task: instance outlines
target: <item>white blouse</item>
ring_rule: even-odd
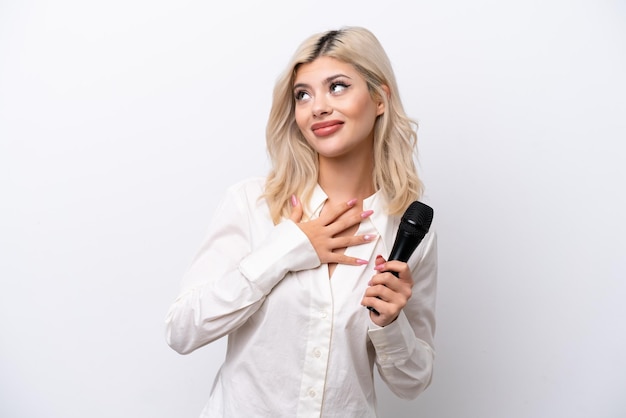
[[[169,310],[166,320],[166,341],[173,349],[183,355],[228,334],[227,353],[201,417],[376,417],[373,371],[375,363],[383,380],[396,395],[405,399],[413,399],[428,386],[431,380],[434,356],[433,345],[437,267],[436,233],[431,228],[408,262],[415,282],[411,298],[395,322],[380,328],[369,319],[369,311],[360,303],[368,282],[375,273],[374,265],[376,254],[389,255],[401,218],[385,216],[381,195],[377,193],[363,201],[363,210],[373,209],[374,213],[360,224],[357,234],[376,234],[378,238],[368,243],[347,248],[345,254],[370,261],[367,266],[338,265],[329,280],[327,264],[322,264],[305,234],[289,219],[274,226],[265,201],[259,198],[264,186],[264,178],[255,178],[233,185],[217,209],[205,240],[184,278],[181,292]],[[318,185],[311,200],[312,218],[318,216],[327,197]]]

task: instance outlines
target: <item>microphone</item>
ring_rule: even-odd
[[[433,210],[430,206],[418,201],[414,201],[407,209],[403,215],[400,223],[393,247],[389,256],[388,261],[395,260],[407,262],[428,231],[432,222],[433,216]],[[367,308],[378,315],[378,312],[371,307]],[[391,272],[394,276],[398,277],[398,272]]]
[[[389,256],[388,260],[398,260],[404,262],[408,260],[428,231],[432,222],[433,216],[433,210],[430,206],[415,200],[407,209],[402,217],[395,240],[393,247]],[[391,273],[398,277],[398,272]]]

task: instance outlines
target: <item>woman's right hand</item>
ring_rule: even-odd
[[[372,214],[371,210],[361,212],[355,207],[357,200],[353,199],[345,203],[325,206],[320,217],[302,223],[303,207],[295,195],[292,199],[292,212],[290,218],[308,237],[316,252],[322,264],[327,263],[333,263],[353,265],[365,265],[369,261],[343,255],[343,252],[334,252],[341,249],[370,242],[375,236],[370,234],[364,235],[337,236],[342,232],[357,225]]]

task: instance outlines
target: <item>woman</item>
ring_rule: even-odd
[[[419,198],[423,189],[413,161],[416,144],[415,124],[403,112],[393,71],[383,48],[373,34],[363,28],[349,27],[312,36],[305,40],[276,84],[266,135],[272,168],[267,178],[247,180],[231,187],[215,214],[208,236],[184,279],[182,290],[167,315],[167,343],[183,355],[228,334],[227,355],[214,383],[203,417],[375,417],[376,411],[373,375],[374,364],[388,387],[401,398],[413,399],[429,385],[432,376],[435,291],[437,267],[435,233],[429,232],[407,263],[383,259],[391,249],[402,213],[411,202]]]

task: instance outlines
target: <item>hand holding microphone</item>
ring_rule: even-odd
[[[394,321],[410,297],[413,284],[411,273],[406,263],[429,230],[433,217],[433,209],[427,205],[416,200],[411,204],[402,217],[391,253],[387,262],[382,256],[377,256],[376,267],[381,273],[375,275],[370,282],[362,302],[373,313],[372,320],[380,326],[384,326]],[[405,264],[394,263],[394,261],[399,261]]]

